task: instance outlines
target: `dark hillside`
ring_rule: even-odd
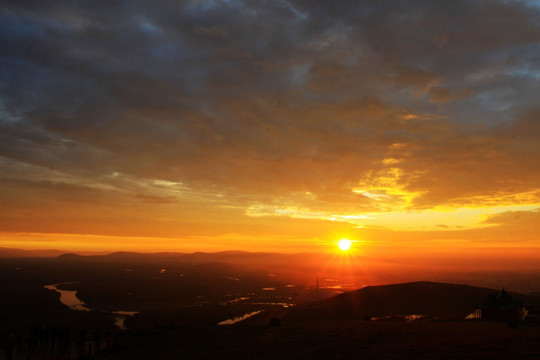
[[[362,319],[366,316],[379,317],[398,315],[410,315],[414,314],[423,315],[430,318],[449,319],[462,319],[474,310],[476,305],[483,301],[490,294],[496,294],[499,290],[452,284],[427,282],[411,282],[413,283],[396,284],[380,286],[370,286],[357,290],[344,293],[331,298],[300,306],[292,311],[286,318],[302,320],[315,320]],[[537,303],[539,299],[531,296],[512,294],[518,299],[527,303]]]

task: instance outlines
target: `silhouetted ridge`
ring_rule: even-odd
[[[65,253],[60,255],[56,258],[63,260],[76,260],[85,258],[86,257],[75,253]]]
[[[114,252],[105,256],[109,258],[131,258],[145,256],[150,256],[153,254],[144,254],[136,252],[130,252],[120,251],[118,252]]]
[[[427,282],[413,282],[407,283],[378,286],[370,286],[357,290],[341,294],[331,298],[298,307],[289,314],[290,319],[317,320],[362,319],[369,317],[382,317],[396,315],[408,315],[417,314],[432,318],[451,319],[462,319],[473,311],[479,303],[483,301],[487,296],[498,292],[497,290],[454,284]]]
[[[44,258],[57,257],[63,253],[63,251],[54,249],[40,250],[25,250],[21,249],[0,247],[0,258]]]

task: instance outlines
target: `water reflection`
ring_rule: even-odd
[[[233,318],[234,319],[229,319],[219,322],[218,325],[231,325],[237,323],[246,319],[250,317],[258,314],[262,312],[262,310],[258,310],[260,311],[256,311],[249,313],[247,313],[241,316]]]
[[[73,282],[66,282],[52,285],[48,285],[44,286],[45,289],[56,291],[60,294],[60,302],[68,307],[73,310],[80,311],[95,311],[92,309],[87,307],[85,303],[78,298],[77,297],[77,290],[64,290],[58,289],[58,286],[75,283]],[[114,324],[123,330],[127,329],[124,323],[127,316],[131,316],[140,313],[135,311],[124,311],[120,310],[118,311],[111,311],[108,313],[116,314]]]
[[[240,302],[245,301],[250,299],[250,297],[240,297],[227,301],[221,303],[228,304],[236,303]]]
[[[77,290],[64,290],[58,289],[58,286],[69,283],[61,283],[53,285],[47,285],[43,287],[50,290],[57,291],[60,295],[60,302],[68,307],[73,310],[82,311],[92,311],[92,309],[86,307],[84,302],[77,298],[76,293],[77,295]]]
[[[415,314],[411,314],[409,315],[393,315],[381,317],[371,317],[370,320],[375,321],[404,321],[408,322],[415,321],[421,319],[425,317],[425,315]]]
[[[252,302],[249,304],[261,305],[265,305],[280,306],[284,307],[284,308],[296,306],[292,303],[278,302]]]
[[[112,311],[113,314],[121,315],[119,316],[115,316],[115,320],[114,323],[118,328],[122,330],[126,330],[127,328],[125,325],[125,321],[126,317],[131,316],[132,316],[139,313],[140,312],[124,311]]]

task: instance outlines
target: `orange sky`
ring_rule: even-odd
[[[189,1],[183,4],[160,2],[127,8],[98,4],[8,4],[0,14],[0,20],[7,30],[0,38],[6,56],[1,59],[0,84],[0,247],[81,251],[208,251],[231,250],[297,252],[334,252],[336,241],[344,237],[354,240],[354,247],[367,256],[418,259],[487,257],[493,259],[511,258],[529,265],[540,252],[540,61],[540,9],[531,1],[470,1],[391,2],[386,7],[375,1],[314,3],[294,0],[281,2]]]

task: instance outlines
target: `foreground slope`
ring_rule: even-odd
[[[460,319],[488,295],[499,292],[497,290],[441,283],[416,282],[410,283],[368,287],[295,308],[282,309],[280,313],[264,313],[232,326],[182,326],[160,331],[145,331],[125,332],[117,345],[99,355],[98,359],[106,360],[127,359],[234,359],[396,359],[536,359],[540,357],[538,342],[540,335],[540,327],[535,324],[524,324],[516,329],[503,322],[471,321],[436,321],[402,322],[361,321],[367,311],[373,316],[416,313],[434,317],[455,317]],[[269,326],[269,319],[276,316],[282,320],[281,326]],[[525,302],[535,302],[537,298],[513,294]]]
[[[314,321],[310,322],[288,322],[279,327],[241,323],[228,327],[222,326],[179,328],[164,332],[127,332],[116,346],[100,354],[96,358],[102,360],[129,360],[224,359],[273,359],[277,360],[330,359],[475,359],[540,359],[538,343],[540,336],[540,327],[523,327],[516,329],[509,327],[505,323],[468,321],[451,322]]]

